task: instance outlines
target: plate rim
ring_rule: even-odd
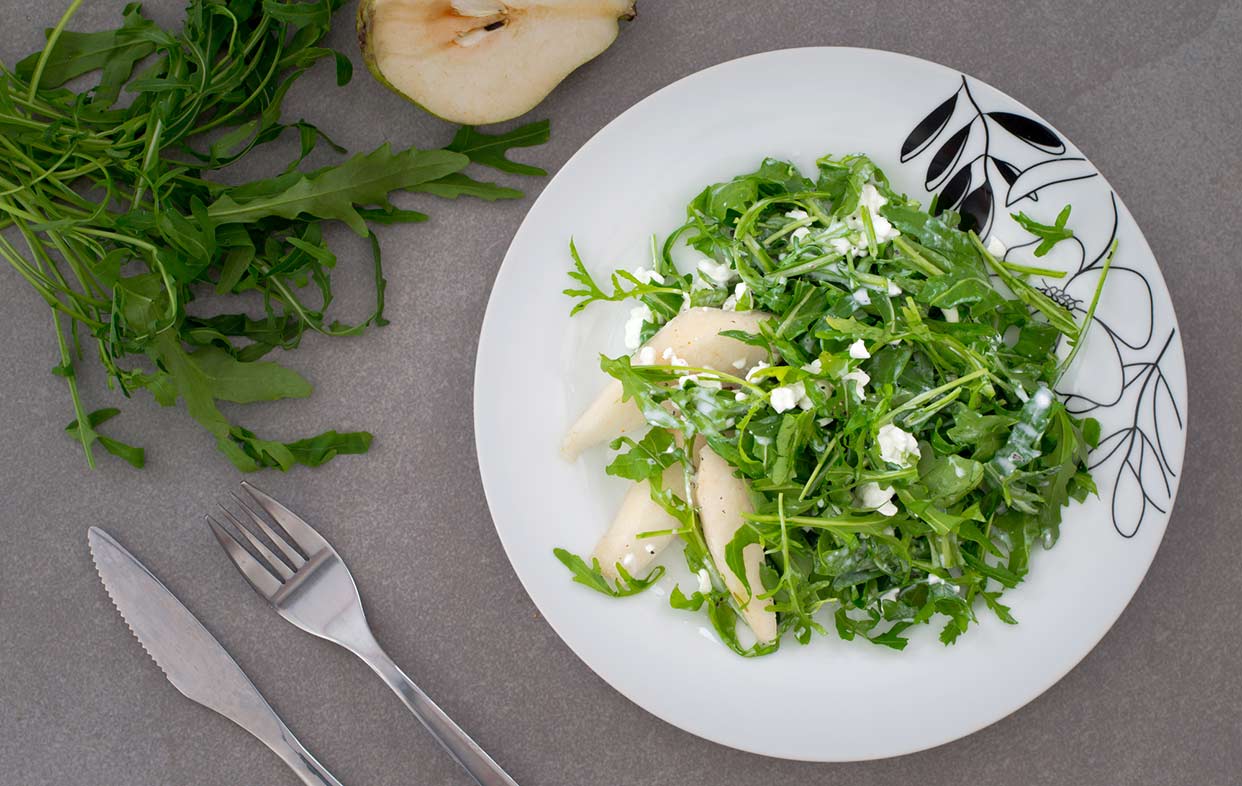
[[[966,738],[1015,714],[1059,683],[1092,653],[1129,607],[1148,574],[1166,534],[1180,488],[1181,472],[1174,476],[1168,511],[1158,523],[1159,531],[1142,567],[1141,578],[1112,618],[1098,628],[1098,634],[1087,637],[1089,644],[1057,670],[1054,678],[1022,693],[1022,699],[1000,715],[982,715],[981,720],[949,733],[930,736],[927,741],[889,754],[851,757],[779,754],[730,740],[726,742],[716,736],[690,727],[639,701],[628,688],[615,681],[570,644],[565,632],[543,609],[513,557],[513,550],[498,522],[493,494],[495,466],[489,470],[479,427],[484,343],[496,311],[493,307],[505,277],[514,273],[509,261],[515,240],[561,173],[600,143],[601,137],[623,117],[667,92],[712,72],[748,61],[801,52],[826,51],[895,58],[923,68],[929,67],[957,77],[965,77],[992,90],[1046,124],[1068,141],[1073,141],[1039,113],[1009,93],[969,73],[929,59],[891,50],[848,46],[804,46],[766,50],[719,62],[678,78],[625,107],[590,136],[554,173],[523,217],[493,278],[477,342],[472,393],[472,418],[477,466],[493,525],[510,566],[540,615],[566,646],[590,671],[636,706],[673,727],[722,746],[774,759],[820,763],[875,761],[914,754]],[[1181,412],[1182,429],[1179,436],[1184,471],[1190,412],[1190,380],[1186,373],[1183,334],[1162,268],[1138,222],[1105,175],[1092,165],[1100,179],[1116,197],[1117,206],[1131,219],[1145,250],[1157,266],[1158,284],[1167,301],[1179,351],[1175,353],[1176,371],[1185,384],[1187,396]]]

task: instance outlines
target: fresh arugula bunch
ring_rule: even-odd
[[[739,340],[768,350],[770,365],[739,375],[712,370],[636,363],[629,357],[601,358],[601,368],[619,381],[653,428],[642,439],[616,439],[609,474],[651,484],[652,498],[668,512],[684,544],[687,566],[710,577],[710,591],[670,592],[672,607],[706,611],[723,641],[743,656],[767,655],[780,644],[745,646],[736,633],[737,611],[705,544],[692,497],[695,436],[748,480],[758,504],[727,548],[727,567],[745,583],[742,550],[754,542],[766,550],[762,587],[749,589],[778,614],[780,629],[805,644],[830,615],[838,636],[903,649],[910,626],[941,619],[940,641],[952,645],[974,620],[980,602],[1008,624],[1016,622],[1001,595],[1024,579],[1036,544],[1049,549],[1057,540],[1065,506],[1096,491],[1087,468],[1088,450],[1098,444],[1099,424],[1072,416],[1051,392],[1073,356],[1057,359],[1060,341],[1077,349],[1084,327],[1027,278],[1033,274],[1058,279],[1063,273],[998,260],[975,234],[958,230],[960,216],[949,210],[934,216],[893,189],[867,157],[820,158],[814,180],[784,161],[765,160],[757,171],[709,186],[688,205],[686,222],[653,251],[652,271],[614,273],[611,293],[596,284],[572,247],[575,313],[591,302],[639,298],[650,310],[641,332],[645,342],[669,316],[693,305],[762,309],[774,315],[757,334],[729,333]],[[654,573],[613,589],[595,566],[560,551],[578,582],[611,595],[633,595],[660,577]],[[1055,227],[1039,233],[1047,245],[1069,236],[1067,208]],[[685,470],[684,488],[663,488],[662,474],[679,463]],[[684,274],[673,259],[683,243],[700,263]]]
[[[349,336],[386,323],[378,225],[425,221],[426,215],[394,206],[389,195],[404,191],[495,200],[518,198],[522,192],[468,177],[463,171],[471,161],[518,174],[543,175],[543,170],[509,161],[505,151],[547,140],[546,121],[494,136],[464,127],[443,150],[393,149],[388,144],[333,165],[304,172],[301,164],[320,144],[344,152],[312,123],[281,121],[282,102],[296,80],[320,60],[334,61],[339,86],[352,76],[348,58],[321,45],[340,0],[189,0],[182,30],[164,30],[131,4],[115,30],[80,34],[64,29],[82,1],[74,0],[39,52],[0,72],[0,229],[0,254],[50,306],[61,355],[55,370],[68,384],[76,417],[66,430],[80,442],[92,467],[94,444],[141,467],[143,451],[97,432],[116,409],[85,410],[75,377],[89,347],[124,396],[144,389],[165,407],[179,400],[239,470],[321,464],[340,454],[366,452],[373,438],[367,432],[326,432],[290,443],[266,439],[229,420],[217,405],[309,396],[312,386],[297,373],[265,358],[273,348],[295,349],[306,330],[328,336]],[[329,222],[340,222],[370,243],[375,291],[373,313],[354,325],[328,319],[336,256],[324,238]],[[218,177],[226,167],[245,167],[250,153],[288,134],[297,134],[301,150],[281,174],[230,186]],[[223,313],[201,317],[191,306],[209,294]],[[262,317],[242,312],[241,295],[263,302]],[[65,85],[90,74],[94,85],[79,91]]]

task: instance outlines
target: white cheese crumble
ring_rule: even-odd
[[[881,457],[884,461],[904,467],[909,466],[921,457],[920,449],[917,441],[912,434],[892,424],[886,424],[879,429],[877,439],[880,449]]]
[[[747,382],[755,382],[755,377],[761,370],[770,366],[770,364],[764,361],[760,361],[749,370],[745,378]]]
[[[697,268],[705,277],[718,286],[727,286],[737,275],[733,268],[726,264],[718,263],[709,259],[703,259],[697,263]]]
[[[895,491],[892,487],[882,486],[875,482],[865,482],[857,488],[855,494],[858,505],[863,508],[877,511],[885,516],[894,516],[899,511],[892,501]]]
[[[630,316],[625,325],[625,347],[632,350],[638,348],[642,342],[641,337],[642,328],[644,323],[653,321],[653,314],[649,307],[644,304],[630,309]]]
[[[994,257],[1001,260],[1007,252],[1007,247],[994,235],[990,235],[986,244],[987,251]]]
[[[823,372],[821,359],[817,357],[810,363],[803,366],[801,369],[811,374],[819,375]]]
[[[894,282],[890,279],[886,279],[886,286],[887,294],[891,297],[896,297],[902,294],[903,290]]]
[[[804,219],[810,217],[807,212],[800,209],[794,209],[786,212],[784,215],[789,218],[796,220]]]
[[[865,386],[870,382],[871,376],[861,369],[857,369],[848,373],[843,376],[843,380],[853,380],[856,384],[856,390],[860,400],[866,400]]]
[[[777,413],[782,413],[797,407],[806,410],[812,408],[813,404],[806,394],[804,382],[800,381],[788,385],[777,387],[771,391],[770,404]]]
[[[861,306],[869,305],[871,303],[870,294],[864,288],[859,288],[852,293],[852,297],[857,304]]]
[[[848,351],[851,358],[858,359],[867,359],[872,356],[867,349],[865,343],[862,339],[858,339],[851,344]]]
[[[833,249],[844,256],[854,253],[856,249],[852,243],[846,238],[837,237],[830,240],[829,244]]]
[[[803,241],[809,236],[809,229],[806,227],[799,227],[790,233],[791,237],[799,241]]]
[[[957,307],[951,307],[949,308],[942,308],[941,311],[945,321],[951,323],[956,323],[960,321],[960,316]]]
[[[655,349],[649,346],[645,346],[640,349],[635,357],[637,365],[655,365]]]
[[[639,267],[632,271],[633,276],[641,283],[646,284],[656,283],[661,285],[665,283],[664,277],[657,272],[647,268]]]
[[[733,292],[724,302],[721,307],[724,311],[735,311],[749,290],[746,282],[739,282],[735,287]]]

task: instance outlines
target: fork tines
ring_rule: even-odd
[[[242,573],[257,591],[269,599],[314,555],[329,547],[326,541],[307,523],[279,502],[245,482],[240,485],[248,495],[271,519],[271,523],[236,494],[231,494],[242,515],[237,515],[222,503],[219,510],[230,526],[224,525],[210,515],[204,516],[216,538]]]

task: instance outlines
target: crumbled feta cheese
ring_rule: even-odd
[[[746,392],[742,390],[737,390],[734,395],[735,401],[744,401],[748,396]]]
[[[771,407],[779,413],[798,407],[804,410],[812,408],[813,404],[806,395],[805,386],[802,380],[788,385],[778,387],[772,390],[770,399]]]
[[[902,466],[909,466],[921,457],[920,449],[917,441],[912,434],[892,424],[886,424],[880,428],[877,438],[880,449],[881,457],[884,461]]]
[[[710,576],[706,568],[701,568],[697,573],[698,584],[699,592],[705,594],[711,593],[712,587]]]
[[[850,346],[848,351],[851,358],[858,359],[867,359],[872,356],[867,349],[865,343],[862,339],[856,339]]]
[[[675,351],[671,347],[667,347],[661,355],[662,359],[668,361],[668,364],[672,366],[689,366],[688,362],[684,359],[676,355]]]
[[[637,365],[655,365],[655,349],[649,346],[645,346],[640,349],[635,357]]]
[[[831,418],[826,417],[817,419],[817,424],[821,427],[827,427],[834,420]]]
[[[871,302],[870,295],[864,288],[859,288],[852,293],[852,297],[857,304],[861,306],[869,305]]]
[[[866,400],[865,386],[870,382],[871,376],[861,369],[857,369],[848,373],[843,376],[843,380],[853,380],[856,384],[856,391],[860,400]]]
[[[717,286],[727,286],[737,275],[733,268],[726,264],[718,263],[709,259],[704,259],[698,262],[697,267],[698,271]]]
[[[641,337],[643,323],[653,321],[653,314],[649,307],[644,304],[631,309],[629,318],[625,325],[625,347],[632,350],[638,348],[642,342]]]
[[[746,282],[738,282],[734,289],[733,293],[727,298],[722,306],[722,310],[732,311],[736,310],[739,304],[742,304],[744,298],[749,290]]]
[[[892,501],[895,491],[892,487],[886,486],[882,487],[877,482],[866,482],[859,486],[855,492],[856,501],[859,507],[876,511],[885,516],[895,516],[898,510]]]
[[[810,217],[807,212],[800,209],[794,209],[783,214],[787,217],[796,220],[804,219]]]
[[[834,238],[829,241],[829,245],[837,252],[844,256],[848,256],[854,252],[855,248],[851,242],[846,238]]]
[[[874,212],[872,214],[872,225],[877,244],[886,243],[900,236],[900,232],[884,217]]]
[[[888,201],[884,196],[880,194],[873,184],[867,182],[862,189],[859,198],[859,206],[866,206],[873,217],[877,215],[880,208],[886,205]]]
[[[889,278],[886,283],[887,294],[891,297],[896,297],[902,294],[904,290]]]
[[[949,308],[942,308],[941,311],[945,321],[951,323],[957,323],[960,319],[959,313],[957,307],[951,307]]]
[[[732,362],[732,366],[736,369],[740,370],[744,368],[746,364],[746,358],[740,358]]]
[[[868,183],[863,186],[859,201],[859,216],[854,222],[856,228],[861,228],[861,208],[865,206],[870,214],[872,225],[877,243],[884,243],[892,240],[899,236],[900,232],[884,217],[879,214],[880,208],[887,204],[887,200],[872,184]]]
[[[927,579],[928,585],[933,585],[945,583],[943,579],[937,575],[933,573],[929,573]]]
[[[986,249],[992,256],[998,259],[1002,259],[1008,251],[1007,247],[994,235],[990,235],[986,243]]]
[[[802,370],[815,375],[823,373],[821,358],[816,357],[811,363],[802,366]]]
[[[791,237],[799,241],[804,241],[809,234],[809,229],[806,227],[800,227],[791,232]]]
[[[635,279],[644,284],[649,284],[653,283],[660,284],[664,284],[665,280],[663,276],[656,272],[647,268],[639,267],[632,271]]]
[[[764,361],[760,361],[749,370],[745,378],[747,382],[755,382],[755,377],[761,370],[770,366],[771,365]]]

